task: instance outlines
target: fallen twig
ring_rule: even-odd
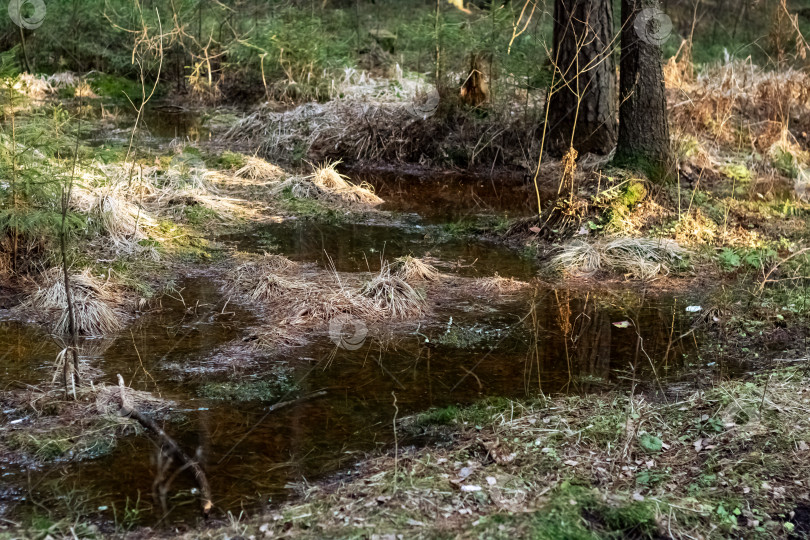
[[[142,426],[156,435],[172,457],[178,461],[183,469],[190,468],[194,475],[195,480],[200,490],[200,499],[203,517],[207,518],[213,506],[210,487],[205,474],[199,463],[191,459],[170,436],[151,419],[129,405],[125,393],[125,386],[123,378],[119,373],[118,378],[120,390],[121,405],[120,414],[138,421]]]

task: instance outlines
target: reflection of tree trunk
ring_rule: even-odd
[[[134,419],[158,438],[162,446],[163,451],[180,465],[176,473],[166,481],[170,483],[177,474],[184,470],[190,470],[200,490],[200,502],[203,516],[207,518],[213,506],[210,486],[202,468],[196,460],[191,459],[171,437],[151,419],[133,407],[125,393],[126,388],[122,376],[118,375],[120,394],[121,407],[119,412],[122,416]]]
[[[612,336],[611,322],[608,313],[595,307],[591,302],[585,309],[585,317],[579,317],[583,324],[576,333],[576,343],[575,356],[579,376],[589,376],[607,381],[610,376],[610,368]]]

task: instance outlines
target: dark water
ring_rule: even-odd
[[[531,279],[537,271],[532,262],[514,251],[496,243],[456,236],[439,226],[412,225],[394,228],[390,226],[358,224],[324,224],[306,220],[291,220],[263,225],[250,233],[221,237],[220,241],[233,242],[240,251],[275,251],[297,261],[319,261],[325,265],[334,265],[339,272],[379,271],[381,258],[390,260],[407,255],[432,258],[435,265],[444,270],[452,270],[455,274],[472,277],[493,275],[497,272],[504,277]]]
[[[489,214],[510,218],[531,215],[537,211],[537,196],[531,180],[513,176],[473,176],[458,174],[449,174],[438,176],[411,174],[362,172],[348,171],[348,176],[356,183],[364,182],[372,186],[377,194],[386,201],[380,209],[419,214],[426,223],[445,223],[449,221],[463,221],[479,214]],[[545,201],[552,194],[541,192],[541,200]]]

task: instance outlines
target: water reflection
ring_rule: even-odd
[[[537,200],[533,184],[520,176],[475,176],[459,174],[434,175],[384,172],[349,171],[348,176],[356,183],[368,182],[385,202],[380,209],[417,214],[427,223],[444,223],[450,221],[460,221],[479,214],[493,214],[511,217],[532,215],[537,209]],[[555,193],[540,193],[543,200]]]
[[[456,237],[437,227],[419,226],[395,228],[389,226],[361,224],[323,224],[297,220],[278,223],[265,224],[248,234],[228,235],[220,237],[221,241],[235,243],[238,250],[257,252],[265,250],[279,252],[294,260],[305,261],[318,261],[325,266],[334,266],[339,272],[378,271],[383,257],[389,261],[401,256],[431,257],[431,262],[441,269],[465,276],[490,276],[497,272],[503,277],[530,279],[536,272],[533,262],[508,248],[491,242],[463,237]]]

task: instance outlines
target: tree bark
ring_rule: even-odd
[[[655,10],[662,16],[657,0],[622,0],[622,21],[620,79],[620,111],[619,134],[616,158],[617,162],[632,163],[660,171],[668,165],[671,155],[665,88],[662,67],[661,38],[654,25],[658,24],[655,17],[648,17],[652,11],[647,11],[637,20],[643,10]]]
[[[612,56],[614,35],[612,2],[608,0],[556,0],[554,11],[554,49],[553,56],[556,72],[548,103],[548,149],[555,154],[562,154],[572,146],[581,154],[589,152],[605,155],[615,148],[617,134],[615,61]]]

